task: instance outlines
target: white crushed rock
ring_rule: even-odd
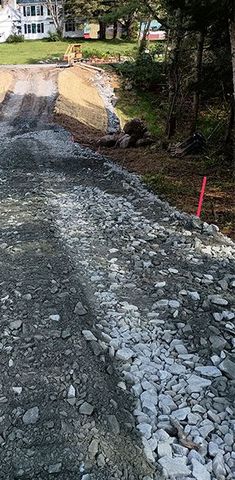
[[[171,471],[183,477],[220,480],[218,463],[216,459],[216,444],[222,456],[227,458],[225,479],[232,479],[231,463],[233,447],[227,433],[232,434],[233,425],[230,410],[221,410],[212,383],[218,378],[227,381],[220,366],[222,360],[228,356],[224,351],[204,366],[199,352],[191,352],[191,343],[185,344],[184,336],[186,332],[192,337],[192,329],[186,320],[188,316],[192,318],[202,313],[210,325],[214,310],[212,299],[216,298],[216,308],[226,305],[228,313],[233,313],[229,291],[218,296],[218,281],[220,277],[228,277],[227,268],[234,253],[234,247],[231,241],[220,242],[212,237],[212,241],[208,242],[209,234],[199,238],[195,232],[191,232],[180,222],[189,220],[188,216],[179,214],[144,189],[137,178],[125,173],[123,179],[127,191],[133,190],[147,205],[145,211],[139,209],[133,193],[125,197],[105,193],[98,188],[78,186],[62,195],[52,197],[50,203],[57,212],[57,225],[84,277],[86,283],[93,292],[93,303],[98,315],[97,335],[109,348],[110,357],[117,360],[117,368],[122,372],[125,383],[129,385],[136,400],[135,414],[138,429],[142,434],[144,451],[150,462],[156,461],[162,466],[167,477],[171,478]],[[190,451],[179,444],[177,438],[170,436],[175,447],[159,438],[159,431],[167,434],[171,429],[171,415],[179,421],[186,436],[198,445],[200,456],[191,458]],[[150,220],[148,216],[149,202],[161,210],[160,221]],[[110,170],[120,174],[120,168],[108,164]],[[209,246],[206,252],[209,264],[204,266],[204,251]],[[195,301],[203,306],[195,312]],[[215,344],[221,341],[215,333]],[[201,467],[198,458],[202,458],[204,463]],[[211,409],[209,414],[208,397]]]

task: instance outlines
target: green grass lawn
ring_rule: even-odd
[[[26,41],[22,43],[12,44],[8,44],[6,43],[0,44],[0,64],[30,64],[37,63],[42,60],[55,60],[62,59],[68,44],[77,42],[71,39],[67,40],[54,42],[49,42],[45,40],[39,41]],[[136,44],[131,42],[127,42],[119,40],[111,40],[103,41],[93,40],[95,41],[78,40],[78,43],[83,44],[83,52],[85,57],[92,55],[102,57],[110,54],[133,55],[136,49]]]

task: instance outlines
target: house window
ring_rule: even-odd
[[[30,7],[28,5],[26,8],[26,15],[29,16],[31,15]]]
[[[36,34],[36,25],[34,22],[32,25],[32,34]]]
[[[36,15],[39,16],[40,16],[41,10],[40,5],[37,5],[36,8]]]
[[[27,27],[28,30],[28,34],[31,34],[31,24],[28,24]]]
[[[35,6],[31,6],[31,16],[35,16],[36,14],[36,7]]]
[[[47,8],[47,15],[50,16],[51,16],[51,13],[49,8]]]
[[[65,31],[68,32],[75,32],[76,29],[75,22],[71,20],[67,20],[69,21],[66,21],[65,26]]]

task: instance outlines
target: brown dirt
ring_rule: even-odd
[[[235,239],[234,216],[235,212],[234,203],[234,190],[231,178],[232,174],[232,168],[222,164],[220,169],[205,166],[200,158],[192,157],[181,159],[169,157],[167,152],[156,147],[154,151],[150,148],[131,148],[127,150],[110,149],[98,147],[98,141],[101,135],[97,130],[81,123],[65,115],[56,115],[55,120],[73,133],[74,140],[97,151],[109,157],[123,167],[132,172],[145,176],[157,176],[157,183],[148,182],[155,192],[163,199],[169,201],[169,203],[186,212],[196,214],[198,199],[203,175],[208,175],[208,183],[203,208],[202,219],[210,223],[215,223],[220,227],[221,231]]]
[[[58,77],[58,84],[59,96],[56,103],[55,113],[65,115],[79,121],[84,125],[88,125],[99,131],[104,131],[107,129],[108,119],[104,103],[97,90],[94,84],[94,80],[95,72],[77,66],[63,70]]]
[[[0,71],[0,104],[4,99],[7,92],[8,92],[12,85],[13,79],[12,75],[8,72]]]

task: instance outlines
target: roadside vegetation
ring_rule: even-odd
[[[62,60],[64,54],[68,45],[75,41],[66,39],[58,41],[49,41],[46,39],[41,41],[34,40],[32,41],[28,40],[17,44],[17,46],[13,43],[4,43],[0,44],[0,64],[34,64],[39,62],[54,61]],[[82,44],[83,50],[83,56],[87,58],[94,56],[98,58],[103,58],[114,55],[132,56],[136,54],[137,48],[136,42],[121,40],[109,40],[105,41],[93,40],[79,40],[77,42]]]

